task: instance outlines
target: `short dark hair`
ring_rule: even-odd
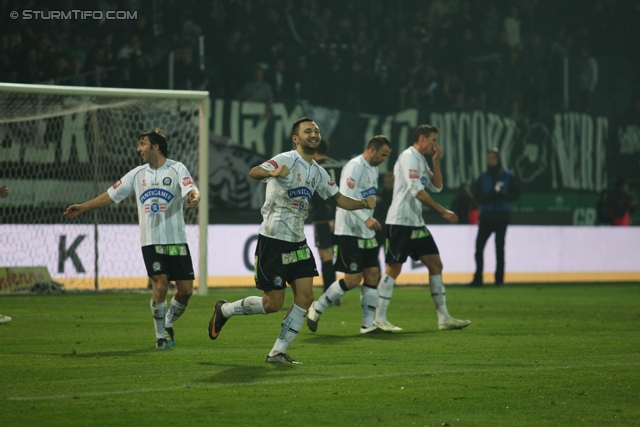
[[[438,133],[440,129],[435,126],[425,124],[418,126],[414,132],[414,137],[413,141],[414,143],[418,142],[419,139],[421,135],[424,135],[426,139],[427,138],[433,133]]]
[[[376,151],[380,150],[385,144],[391,148],[391,145],[389,140],[386,136],[382,135],[377,135],[373,137],[372,137],[368,143],[367,145],[367,149],[374,147]]]
[[[326,154],[328,150],[330,145],[329,141],[323,138],[321,138],[319,145],[318,145],[316,153],[322,155]]]
[[[144,137],[148,137],[152,145],[158,145],[161,152],[165,157],[168,157],[168,142],[163,130],[158,128],[154,128],[154,129],[148,132],[141,133],[138,138],[138,141],[142,140]]]
[[[292,130],[291,135],[293,136],[298,134],[299,128],[301,123],[306,122],[314,122],[311,118],[304,116],[295,121],[292,127]]]

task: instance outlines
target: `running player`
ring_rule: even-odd
[[[297,149],[276,156],[251,170],[250,177],[267,182],[266,199],[262,209],[263,220],[260,230],[255,255],[255,277],[256,287],[265,293],[262,297],[252,296],[230,303],[223,300],[216,302],[208,330],[210,338],[215,340],[226,322],[231,316],[275,313],[283,306],[287,282],[291,286],[294,296],[294,301],[284,318],[279,335],[265,362],[272,363],[300,364],[285,353],[288,347],[298,334],[308,310],[313,301],[313,277],[318,276],[314,256],[306,241],[303,228],[308,212],[308,204],[315,191],[338,207],[349,210],[375,208],[375,197],[369,197],[358,200],[342,195],[326,171],[312,159],[321,139],[319,127],[309,117],[303,117],[295,122],[292,128],[292,139]]]

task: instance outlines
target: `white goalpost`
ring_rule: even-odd
[[[208,180],[210,100],[208,91],[189,91],[95,88],[0,83],[0,186],[9,186],[10,196],[0,202],[0,267],[46,266],[54,279],[73,289],[146,288],[146,274],[140,250],[136,203],[132,197],[116,205],[88,213],[73,221],[64,220],[61,215],[66,206],[96,197],[140,163],[137,147],[137,135],[157,127],[164,130],[169,142],[168,157],[184,163],[194,178],[202,196],[197,212],[185,211],[189,241],[197,244],[192,250],[198,294],[207,295],[207,236],[209,201]]]

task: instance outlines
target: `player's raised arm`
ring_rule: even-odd
[[[77,217],[83,213],[88,211],[105,207],[110,205],[114,203],[114,202],[111,198],[107,192],[106,192],[93,199],[82,204],[76,204],[69,206],[66,210],[63,215],[65,218],[72,219]]]
[[[283,164],[272,170],[267,169],[261,165],[256,166],[250,170],[249,174],[253,179],[258,180],[262,180],[267,178],[276,177],[285,177],[289,175],[290,171],[287,165]]]

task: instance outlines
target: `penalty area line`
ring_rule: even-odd
[[[633,366],[639,366],[640,362],[632,363],[590,364],[547,366],[533,366],[485,369],[462,369],[419,371],[409,371],[363,376],[352,375],[315,378],[289,379],[234,383],[220,383],[203,386],[194,386],[190,384],[175,387],[155,388],[150,388],[69,394],[42,396],[19,396],[0,399],[6,401],[31,401],[44,400],[71,399],[142,393],[150,393],[183,390],[206,390],[232,387],[259,386],[263,385],[270,386],[283,384],[339,381],[352,380],[365,380],[381,378],[389,378],[407,376],[429,376],[449,374],[487,373],[502,372],[547,371],[567,369],[599,368]]]

